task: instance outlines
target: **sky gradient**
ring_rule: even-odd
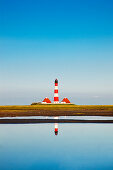
[[[78,104],[113,104],[113,0],[98,0],[93,1],[87,0],[86,1],[80,0],[79,1],[73,0],[59,0],[55,1],[51,0],[36,0],[29,1],[21,0],[17,1],[11,0],[0,0],[0,75],[1,79],[0,84],[0,105],[21,104],[29,104],[35,101],[42,101],[46,96],[53,100],[54,83],[54,79],[58,77],[59,83],[59,96],[61,101],[63,97],[68,97],[71,102]]]

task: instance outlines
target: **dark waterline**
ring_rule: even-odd
[[[4,117],[0,118],[0,124],[28,124],[32,123],[30,124],[37,123],[56,123],[54,122],[59,123],[113,123],[113,117],[103,116],[61,116],[57,117],[56,115],[56,117],[48,116],[49,117],[45,116],[27,116],[25,117]]]
[[[97,123],[101,124],[99,123],[103,124],[104,123],[109,124],[113,124],[113,120],[77,120],[65,119],[67,120],[63,119],[55,119],[57,120],[53,119],[1,119],[0,122],[0,124],[30,124],[45,123]]]

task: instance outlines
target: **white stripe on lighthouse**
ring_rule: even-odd
[[[56,87],[53,89],[58,90],[58,86],[54,86]]]
[[[58,93],[54,93],[54,97],[58,97]]]

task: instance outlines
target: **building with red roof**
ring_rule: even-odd
[[[69,104],[72,103],[67,99],[69,98],[65,98],[60,102],[63,104],[67,104],[65,103]]]
[[[46,104],[51,103],[50,99],[46,97],[42,102],[42,104]]]

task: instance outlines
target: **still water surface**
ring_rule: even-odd
[[[56,119],[54,118],[59,119],[68,119],[77,120],[75,119],[80,120],[113,120],[113,116],[109,117],[111,116],[60,116],[56,117],[50,116],[24,116],[26,117],[22,116],[24,117],[18,116],[20,117],[16,116],[18,117],[0,117],[0,119]]]
[[[58,135],[55,135],[54,129],[55,123],[45,124],[13,125],[0,125],[0,170],[113,170],[113,124],[58,124]]]

